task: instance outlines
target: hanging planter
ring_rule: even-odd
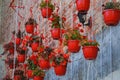
[[[27,77],[29,78],[33,78],[33,70],[27,70]]]
[[[38,51],[39,43],[40,42],[33,42],[31,45],[31,47],[33,52],[37,52]]]
[[[20,75],[15,75],[14,78],[14,80],[20,80],[21,79]]]
[[[25,26],[26,32],[32,34],[34,33],[34,28],[35,28],[37,24],[35,20],[31,18],[26,22]]]
[[[55,9],[53,3],[52,5],[50,1],[48,1],[44,0],[46,1],[42,0],[42,2],[40,4],[41,11],[43,18],[49,18],[52,14],[53,10]]]
[[[116,2],[107,2],[104,7],[103,16],[104,21],[106,25],[111,26],[115,26],[119,23],[120,17],[120,3]]]
[[[90,4],[90,0],[76,0],[76,4],[77,10],[81,13],[87,13],[88,9],[89,11]]]
[[[16,38],[16,45],[20,45],[21,41],[21,39],[20,38]]]
[[[50,64],[49,60],[41,59],[41,61],[40,59],[38,63],[40,67],[40,68],[46,70],[50,68]]]
[[[52,38],[55,39],[59,39],[60,37],[60,28],[53,28],[51,31]]]
[[[39,76],[34,76],[33,80],[44,80],[44,78]]]
[[[98,42],[94,41],[85,41],[81,44],[83,45],[82,51],[83,49],[83,54],[86,60],[95,60],[98,54],[99,48],[97,46],[99,45]]]
[[[10,48],[12,49],[9,49],[9,53],[12,54],[14,54],[14,48]]]
[[[27,79],[24,75],[24,71],[20,70],[15,70],[14,75],[14,80],[27,80]]]
[[[68,48],[69,51],[75,53],[79,52],[80,48],[80,44],[81,36],[78,30],[69,30],[65,35],[66,42],[64,43],[67,44]]]

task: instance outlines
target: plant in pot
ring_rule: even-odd
[[[44,80],[45,72],[42,70],[38,68],[36,68],[33,72],[34,77],[33,80]]]
[[[20,70],[15,70],[14,75],[14,80],[28,80],[24,75],[24,71]]]
[[[27,62],[27,68],[28,66],[27,75],[28,78],[33,78],[33,69],[34,71],[37,67],[38,66],[34,64],[33,60],[28,59]]]
[[[41,11],[43,18],[49,18],[52,14],[52,13],[55,8],[53,4],[52,5],[51,0],[42,0],[40,4]]]
[[[104,5],[102,6],[104,7],[103,14],[103,18],[106,25],[111,26],[115,26],[119,23],[120,17],[120,3],[118,2],[108,2]]]
[[[77,10],[81,13],[85,13],[86,14],[90,7],[90,0],[76,0],[76,4]]]
[[[98,49],[99,43],[97,41],[89,40],[85,40],[81,42],[82,46],[83,46],[82,51],[83,49],[83,54],[86,60],[95,60],[98,54],[99,48]]]
[[[53,14],[51,19],[52,23],[51,28],[52,26],[51,34],[53,39],[59,39],[61,36],[61,29],[63,26],[63,22],[60,17],[61,16],[56,15],[58,14]]]
[[[74,29],[70,29],[64,34],[65,38],[64,43],[68,46],[68,50],[71,52],[76,53],[80,50],[80,42],[82,38],[82,37],[79,32],[78,30]]]
[[[27,33],[33,34],[34,33],[34,29],[37,25],[37,23],[34,19],[30,18],[29,19],[25,24],[25,28]]]
[[[38,50],[39,45],[43,44],[42,43],[42,39],[38,36],[36,35],[35,35],[31,36],[31,38],[33,40],[30,41],[32,50],[33,52],[37,52]]]
[[[51,58],[50,61],[51,59],[51,64],[54,68],[54,71],[56,75],[61,76],[65,75],[66,71],[67,64],[68,62],[69,56],[66,57],[66,54],[57,53],[56,55],[56,53],[52,53],[50,57]]]
[[[22,48],[18,47],[17,50],[18,54],[17,59],[19,63],[24,63],[25,59],[25,55],[27,52],[27,50],[25,50]]]
[[[40,68],[46,70],[50,68],[50,64],[49,55],[51,54],[52,50],[50,47],[45,47],[45,49],[42,45],[40,48],[39,46],[39,54],[38,52],[39,57],[39,61],[38,61]]]

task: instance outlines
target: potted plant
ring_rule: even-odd
[[[120,17],[120,3],[118,2],[108,2],[104,5],[103,6],[104,8],[103,13],[104,23],[105,21],[106,25],[111,26],[115,26],[119,23]]]
[[[51,34],[53,39],[59,39],[61,37],[61,28],[63,27],[63,21],[61,21],[61,19],[60,16],[58,16],[57,14],[54,14],[52,15],[52,18],[51,18],[52,24],[51,27],[52,27]],[[62,22],[62,23],[61,22]]]
[[[72,29],[68,30],[69,31],[64,34],[65,38],[65,42],[64,40],[65,44],[67,44],[68,48],[69,51],[75,53],[79,51],[80,49],[80,41],[82,38],[82,37],[79,32],[79,31],[75,29],[71,30]]]
[[[36,21],[34,19],[30,18],[29,19],[25,24],[25,28],[27,33],[33,34],[34,33],[34,29],[37,25]]]
[[[29,78],[33,78],[33,69],[34,71],[37,67],[37,65],[35,65],[33,61],[29,59],[27,61],[28,70],[27,71],[27,77]]]
[[[53,4],[52,5],[51,0],[42,0],[42,2],[40,4],[41,11],[43,18],[49,18],[50,17],[52,13],[55,8]]]
[[[97,56],[99,49],[98,47],[99,45],[97,41],[89,40],[85,40],[81,43],[83,47],[84,48],[82,48],[85,59],[90,60],[95,60]]]
[[[50,59],[51,57],[50,61],[51,59],[51,63],[54,68],[55,74],[59,76],[61,76],[65,75],[66,71],[67,64],[68,62],[69,56],[66,56],[66,54],[56,53],[58,54],[55,53],[51,54],[51,55]]]
[[[19,63],[24,63],[25,59],[26,50],[23,49],[19,47],[17,49],[18,54],[17,59]]]
[[[24,80],[22,79],[25,78],[24,75],[24,71],[20,70],[15,70],[14,75],[14,80]],[[28,79],[23,79],[26,80]]]
[[[45,72],[42,70],[38,68],[36,68],[33,73],[34,75],[34,76],[33,80],[44,80]]]
[[[50,47],[45,47],[47,48],[41,47],[39,49],[39,54],[38,52],[39,58],[38,65],[39,63],[40,68],[46,70],[50,68],[50,66],[49,55],[51,54],[52,50]],[[42,49],[41,50],[41,48],[42,48]]]
[[[87,13],[88,9],[89,11],[90,4],[90,0],[76,0],[76,4],[77,10],[81,13]]]

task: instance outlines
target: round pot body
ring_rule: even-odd
[[[59,76],[64,76],[66,72],[66,66],[60,65],[59,66],[55,66],[54,69],[56,75]]]
[[[9,49],[9,53],[11,54],[14,54],[14,49]]]
[[[25,55],[23,54],[19,54],[17,58],[19,63],[24,63],[25,59]]]
[[[34,76],[33,80],[43,80],[45,78],[38,76]]]
[[[35,43],[32,43],[31,47],[33,52],[37,52],[38,51],[39,43],[37,42],[33,42]]]
[[[21,39],[20,38],[16,38],[16,45],[20,45]]]
[[[85,46],[81,49],[83,49],[83,54],[86,60],[95,60],[98,54],[99,48],[96,46]]]
[[[49,60],[48,60],[43,59],[39,60],[38,64],[39,62],[39,67],[42,69],[46,70],[50,68],[50,64]]]
[[[76,0],[76,6],[78,11],[81,12],[87,13],[88,9],[89,11],[90,5],[90,0]]]
[[[27,33],[33,34],[34,32],[34,25],[26,25],[26,27],[25,28]]]
[[[21,77],[19,75],[15,75],[14,78],[14,80],[21,80]]]
[[[75,53],[79,52],[80,49],[79,40],[68,40],[68,50],[71,52]]]
[[[106,9],[108,10],[104,10],[103,13],[103,18],[106,25],[111,26],[115,26],[119,23],[120,17],[120,10],[114,9]]]
[[[51,30],[51,34],[53,39],[59,39],[60,37],[60,28],[55,28]]]
[[[27,77],[29,78],[33,78],[33,71],[31,70],[27,70]]]
[[[42,8],[41,11],[43,18],[49,18],[52,14],[52,9],[48,8]]]

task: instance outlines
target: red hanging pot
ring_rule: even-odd
[[[20,38],[16,38],[16,45],[20,45],[21,39]]]
[[[27,77],[29,78],[33,78],[33,71],[31,70],[27,70]]]
[[[21,80],[21,79],[20,75],[15,75],[14,78],[14,80]]]
[[[37,52],[38,51],[39,43],[37,42],[35,42],[31,44],[31,47],[33,52]]]
[[[103,18],[106,25],[111,26],[115,26],[119,23],[120,17],[120,10],[114,9],[106,9],[108,10],[104,10],[103,13]]]
[[[83,52],[85,59],[90,60],[95,60],[97,56],[99,49],[97,46],[85,46],[81,49],[83,49]]]
[[[38,62],[41,69],[42,69],[46,70],[50,68],[50,64],[49,60],[41,59],[42,60],[38,60],[40,61]]]
[[[25,54],[19,54],[17,58],[19,63],[24,63],[25,59]]]
[[[9,64],[9,68],[12,69],[13,69],[13,64],[11,64],[13,63]]]
[[[52,9],[50,8],[42,8],[41,11],[43,18],[49,18],[52,14]]]
[[[75,53],[79,52],[80,49],[79,40],[68,40],[68,50],[71,52]]]
[[[14,54],[14,49],[9,49],[9,53],[11,54]]]
[[[79,12],[83,12],[87,13],[88,9],[89,11],[90,4],[90,0],[76,0],[76,5],[77,9]]]
[[[65,75],[66,71],[66,64],[65,66],[63,65],[58,65],[60,66],[55,66],[54,69],[56,75],[61,76]]]
[[[51,30],[51,34],[53,39],[59,39],[60,37],[60,28],[55,28]]]
[[[34,33],[34,25],[27,25],[25,26],[26,32],[31,34]]]
[[[45,78],[38,76],[34,76],[33,80],[43,80]]]

